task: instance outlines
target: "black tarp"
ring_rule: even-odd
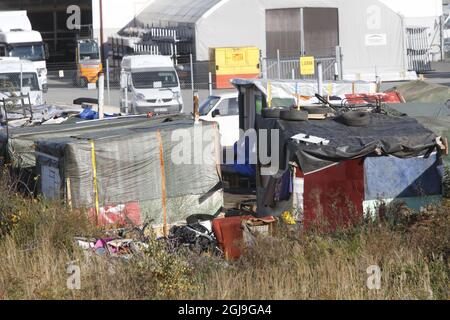
[[[390,155],[402,158],[421,156],[427,155],[436,150],[436,141],[437,135],[423,126],[414,119],[409,117],[396,117],[379,114],[370,114],[371,119],[369,125],[365,127],[350,127],[331,118],[325,120],[305,121],[286,121],[278,119],[265,119],[258,115],[256,123],[257,129],[279,129],[280,169],[286,169],[289,161],[295,161],[300,167],[304,173],[310,173],[327,167],[343,160],[359,158],[381,151],[381,155]],[[327,145],[308,144],[290,139],[300,133],[329,140]]]

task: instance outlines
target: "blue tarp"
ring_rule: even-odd
[[[420,157],[416,158],[402,159],[391,156],[383,157],[369,157],[364,160],[365,181],[365,200],[391,199],[442,195],[442,189],[443,169],[439,162],[436,154],[432,154],[429,158]]]

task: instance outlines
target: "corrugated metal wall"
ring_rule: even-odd
[[[335,47],[339,45],[339,33],[338,8],[291,8],[287,9],[274,9],[266,10],[266,36],[267,58],[277,58],[277,50],[280,50],[280,57],[296,57],[302,55],[311,55],[323,57],[327,56],[331,56],[335,54]]]
[[[335,55],[335,49],[339,44],[339,31],[338,8],[303,8],[304,43],[305,55],[310,55],[320,57]]]
[[[267,58],[277,58],[277,50],[280,50],[280,54],[286,57],[299,56],[301,49],[301,25],[300,8],[295,8],[291,9],[280,9],[266,10],[266,42]]]

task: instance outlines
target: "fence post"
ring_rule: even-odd
[[[321,95],[322,95],[323,91],[323,69],[322,62],[318,62],[317,64],[318,82],[318,94]]]
[[[100,73],[98,81],[99,85],[98,92],[98,112],[99,118],[100,120],[104,118],[104,79],[105,81],[103,73]]]
[[[213,87],[212,78],[212,74],[213,73],[209,72],[209,96],[212,96],[213,94]]]
[[[107,90],[108,104],[110,107],[111,103],[110,88],[110,72],[109,63],[109,59],[106,59],[106,78]]]
[[[192,97],[194,97],[195,88],[194,85],[194,77],[193,60],[193,56],[191,52],[190,57],[190,67],[191,79],[191,83]]]
[[[292,80],[295,80],[295,70],[296,69],[292,68]]]
[[[123,86],[125,91],[124,90],[125,108],[125,113],[127,117],[129,114],[128,96],[128,75],[126,74],[122,71],[122,73],[121,82],[123,79],[123,84],[120,84]]]
[[[281,50],[277,49],[277,65],[278,75],[278,79],[281,79],[281,70],[280,55],[280,51]]]
[[[336,57],[337,69],[336,71],[338,75],[338,80],[343,80],[343,72],[342,59],[342,55],[341,48],[340,46],[336,46]]]

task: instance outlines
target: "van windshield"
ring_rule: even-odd
[[[138,89],[153,88],[157,89],[158,88],[173,88],[178,87],[178,81],[176,73],[173,71],[155,71],[151,72],[138,72],[132,73],[132,78],[134,87]]]
[[[20,91],[21,75],[20,73],[0,73],[0,92],[13,92]],[[22,87],[29,87],[31,91],[39,91],[39,86],[38,81],[37,74],[33,73],[22,73]]]
[[[14,45],[10,46],[9,51],[9,56],[12,57],[16,57],[32,61],[40,61],[45,60],[45,51],[44,46],[41,42],[36,44],[26,44]]]

